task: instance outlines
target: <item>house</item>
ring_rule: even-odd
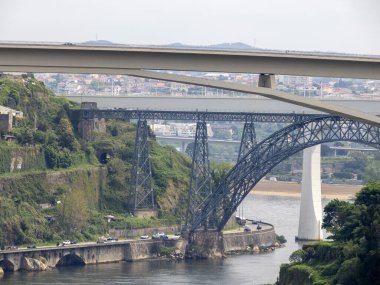
[[[0,132],[6,133],[10,131],[11,131],[14,126],[17,119],[19,119],[23,118],[23,112],[19,111],[3,106],[0,105]]]

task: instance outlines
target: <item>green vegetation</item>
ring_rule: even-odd
[[[169,256],[175,252],[176,248],[174,247],[160,245],[160,255],[163,256]]]
[[[379,284],[380,280],[379,272],[380,266],[380,182],[375,182],[371,181],[357,195],[354,203],[336,200],[332,200],[325,208],[324,212],[323,227],[332,234],[329,238],[335,240],[331,242],[322,242],[305,244],[302,249],[295,251],[289,258],[291,264],[286,264],[281,267],[278,284],[340,284],[344,285]]]
[[[169,146],[161,147],[155,140],[154,136],[150,133],[150,141],[153,183],[156,205],[159,212],[158,218],[145,219],[134,217],[129,214],[131,204],[130,179],[135,143],[135,125],[129,122],[113,121],[106,121],[106,133],[96,133],[93,141],[87,142],[80,139],[69,118],[69,110],[79,106],[63,98],[55,97],[53,93],[45,88],[43,84],[29,75],[18,76],[0,76],[0,104],[23,112],[25,118],[17,120],[17,125],[12,131],[16,138],[15,142],[0,141],[0,245],[23,245],[53,243],[65,239],[74,239],[79,241],[94,240],[100,235],[105,234],[109,228],[121,229],[153,227],[177,224],[182,205],[179,201],[184,200],[189,178],[191,159]],[[117,219],[108,223],[104,216],[110,214],[114,215]],[[215,173],[215,179],[221,179],[220,174]]]

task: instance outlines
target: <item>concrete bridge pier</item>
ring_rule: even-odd
[[[275,89],[276,88],[275,75],[273,74],[260,74],[259,76],[258,87],[262,87]]]
[[[322,221],[321,189],[320,166],[320,145],[319,145],[304,149],[303,156],[303,169],[302,188],[300,210],[299,226],[297,240],[319,240],[323,239],[323,235],[321,227]]]
[[[187,146],[190,144],[187,142],[182,142],[181,145],[181,151],[182,153],[186,153]]]

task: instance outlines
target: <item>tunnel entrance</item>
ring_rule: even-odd
[[[5,259],[0,261],[0,267],[2,267],[5,272],[13,272],[14,270],[14,264],[10,261]]]
[[[105,152],[101,154],[99,158],[99,161],[103,164],[109,163],[108,162],[110,158],[110,154],[106,152]]]
[[[62,266],[67,266],[74,265],[76,266],[81,265],[85,265],[83,258],[75,254],[68,254],[61,258],[57,264],[56,265],[57,267]]]

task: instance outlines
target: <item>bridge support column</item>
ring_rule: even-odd
[[[253,122],[246,122],[244,125],[241,142],[238,155],[238,160],[236,161],[239,161],[241,157],[242,157],[255,147],[257,142],[256,143],[256,138],[255,127]]]
[[[260,74],[259,76],[258,87],[263,87],[275,89],[276,88],[275,75],[273,74]]]
[[[81,109],[88,109],[90,110],[82,111],[80,112],[80,116],[79,121],[77,127],[80,137],[86,141],[91,141],[93,138],[93,134],[95,125],[94,118],[94,113],[90,111],[92,110],[96,110],[97,108],[97,103],[93,102],[82,102],[81,105]]]
[[[152,179],[151,165],[149,153],[148,125],[146,120],[139,120],[137,125],[135,143],[134,165],[133,166],[131,176],[131,193],[134,193],[133,198],[133,210],[135,215],[145,217],[156,216],[153,188]]]
[[[303,169],[302,188],[299,223],[298,234],[297,239],[302,240],[319,240],[323,239],[323,234],[321,229],[322,219],[321,190],[320,163],[320,144],[306,149],[303,152]]]
[[[79,120],[77,125],[77,129],[79,134],[81,138],[87,141],[92,141],[94,137],[94,132],[106,133],[106,124],[104,118],[95,118],[93,110],[97,109],[97,102],[81,102],[81,109],[87,109],[85,110],[81,110]],[[78,118],[75,118],[74,121],[78,121]]]
[[[185,230],[189,229],[192,222],[193,217],[200,214],[204,201],[212,194],[211,177],[209,158],[208,160],[209,154],[207,132],[207,125],[205,121],[197,122],[196,130],[193,153],[192,154],[192,165],[189,184],[187,202],[187,208],[185,224]],[[206,229],[213,226],[213,218],[209,218],[207,222],[203,225]]]
[[[186,151],[188,144],[187,142],[182,142],[181,145],[181,151],[182,153],[186,153]]]

